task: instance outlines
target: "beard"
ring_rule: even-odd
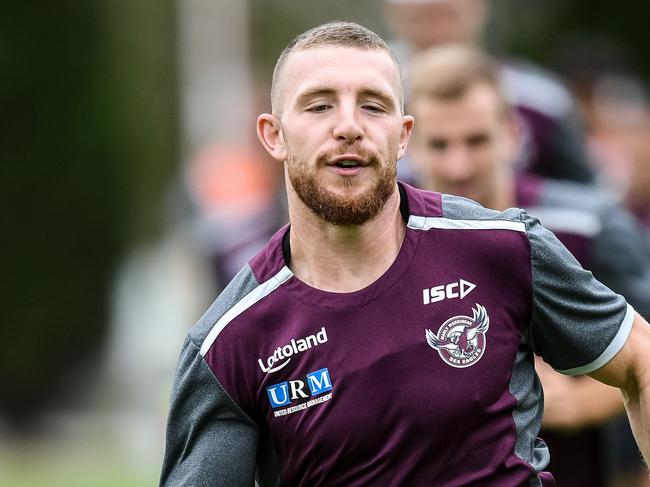
[[[363,158],[372,166],[378,168],[378,177],[372,188],[357,196],[350,195],[354,190],[357,179],[363,176],[341,177],[338,183],[343,190],[343,195],[336,194],[326,189],[318,179],[315,170],[311,170],[304,161],[299,161],[290,154],[287,161],[289,180],[300,200],[318,217],[328,223],[338,226],[362,225],[371,220],[382,210],[385,204],[395,191],[396,173],[396,160],[391,163],[383,165],[374,157]],[[316,169],[325,166],[329,156],[320,156],[316,162]]]

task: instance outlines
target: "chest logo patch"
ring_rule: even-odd
[[[298,412],[330,400],[333,392],[333,385],[328,368],[322,368],[307,374],[303,378],[281,382],[267,387],[266,392],[275,417],[284,416]]]
[[[428,345],[436,350],[444,362],[453,367],[460,368],[465,368],[473,365],[479,361],[483,355],[486,347],[486,333],[489,328],[489,317],[485,308],[479,304],[475,304],[472,317],[461,315],[450,318],[443,323],[438,330],[437,334],[428,329],[424,330]]]

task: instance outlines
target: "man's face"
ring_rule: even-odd
[[[335,225],[361,225],[376,216],[395,189],[396,161],[403,155],[410,133],[413,118],[403,116],[400,105],[400,82],[398,69],[389,54],[383,51],[329,46],[301,50],[293,53],[286,62],[280,78],[281,104],[279,108],[280,141],[284,146],[289,191],[293,191],[317,216]]]
[[[470,198],[486,206],[494,206],[505,177],[512,178],[511,165],[516,149],[514,124],[505,114],[494,88],[485,83],[477,83],[458,99],[442,100],[423,96],[414,101],[412,108],[417,120],[417,124],[412,145],[412,161],[419,175],[421,184],[429,189]]]

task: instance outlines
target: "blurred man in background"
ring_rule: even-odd
[[[521,60],[503,59],[499,64],[504,85],[504,93],[522,119],[521,138],[523,149],[519,154],[519,169],[535,174],[560,179],[568,179],[584,182],[593,182],[594,175],[584,147],[584,136],[579,126],[579,119],[573,97],[558,80],[548,72]],[[463,44],[477,46],[481,43],[491,9],[489,0],[385,0],[384,9],[386,22],[398,37],[392,46],[405,69],[405,78],[408,79],[410,71],[409,66],[411,57],[426,48],[448,44]]]
[[[650,316],[650,253],[632,217],[592,187],[525,175],[516,175],[514,164],[519,148],[520,127],[502,87],[501,71],[493,61],[477,50],[468,47],[448,46],[423,52],[412,61],[409,79],[410,109],[417,121],[411,145],[410,155],[419,185],[427,189],[459,195],[476,200],[485,206],[502,210],[515,206],[526,208],[559,237],[584,267],[590,269],[597,278],[617,292],[622,293],[643,316]],[[622,411],[622,403],[617,390],[586,377],[572,378],[558,374],[545,364],[539,361],[538,371],[544,386],[546,401],[543,436],[548,443],[551,453],[551,469],[560,485],[591,486],[605,485],[605,469],[601,461],[603,446],[597,426]]]
[[[606,175],[613,179],[618,175],[622,184],[622,200],[642,224],[650,238],[650,98],[639,79],[611,76],[600,80],[596,88],[592,106],[594,110],[591,128],[592,141],[602,149],[600,160]]]

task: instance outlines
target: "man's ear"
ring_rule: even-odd
[[[259,139],[266,150],[276,161],[283,162],[287,159],[287,153],[279,119],[275,116],[271,114],[262,114],[258,116],[257,123],[257,134]]]
[[[414,124],[414,119],[411,115],[406,115],[402,117],[402,130],[401,130],[399,146],[397,156],[397,160],[401,159],[405,155],[406,151],[412,132]]]

